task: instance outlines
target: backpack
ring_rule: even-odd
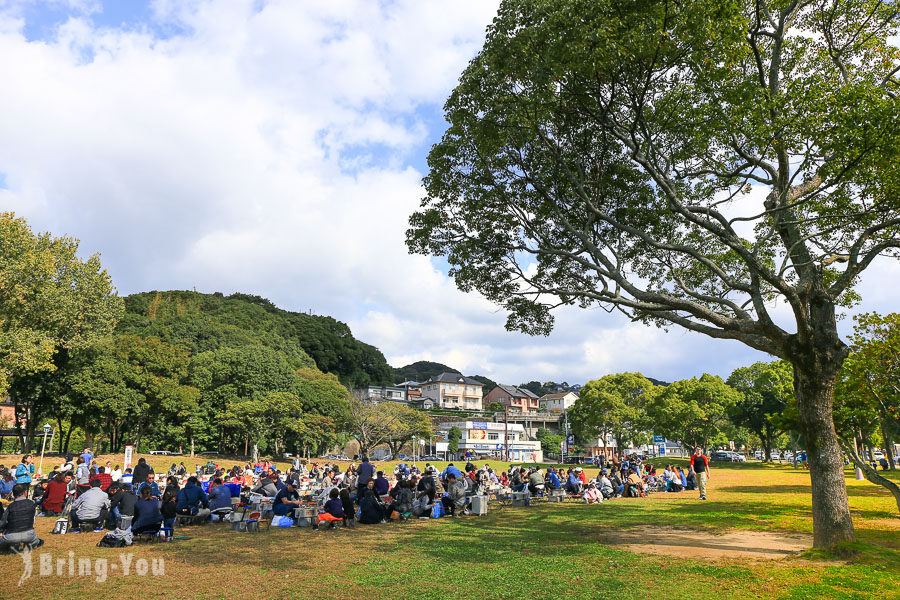
[[[128,545],[125,539],[116,536],[111,533],[106,533],[97,545],[99,547],[109,547],[114,548],[125,547]]]

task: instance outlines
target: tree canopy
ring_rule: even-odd
[[[676,325],[717,338],[734,339],[792,363],[799,419],[808,447],[812,477],[815,545],[830,546],[854,539],[838,443],[832,421],[833,387],[848,349],[837,333],[835,310],[857,299],[851,286],[878,255],[897,256],[900,220],[900,50],[889,42],[900,22],[898,4],[867,0],[841,2],[754,1],[504,0],[481,51],[471,62],[444,106],[449,128],[430,152],[422,208],[411,217],[407,240],[410,251],[445,256],[457,285],[464,291],[476,290],[508,310],[507,328],[546,335],[553,326],[552,308],[561,305],[600,306],[648,323]],[[773,302],[784,302],[791,310],[792,326],[782,326],[769,314]]]
[[[580,396],[569,410],[569,417],[575,432],[580,438],[599,437],[604,440],[610,435],[616,440],[617,448],[624,449],[628,441],[640,445],[646,441],[643,437],[652,425],[647,418],[646,408],[656,392],[655,386],[640,373],[622,373],[587,382],[581,390]]]
[[[126,313],[119,327],[120,332],[156,336],[167,342],[184,344],[196,354],[225,347],[237,347],[256,344],[271,348],[283,353],[296,367],[315,367],[326,373],[333,373],[349,388],[367,385],[389,385],[393,383],[392,370],[378,349],[355,339],[347,325],[330,317],[290,312],[278,308],[265,299],[245,294],[235,294],[228,296],[183,291],[135,293],[125,298]]]
[[[25,220],[7,212],[0,212],[0,396],[5,395],[11,377],[55,369],[54,356],[60,349],[86,346],[112,331],[122,314],[122,301],[117,297],[109,275],[101,266],[99,255],[95,254],[84,260],[78,256],[78,240],[66,237],[54,237],[48,233],[34,234]]]

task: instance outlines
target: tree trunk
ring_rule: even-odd
[[[193,436],[191,436],[190,441],[191,450],[190,454],[191,458],[193,458],[195,454],[195,449],[194,440]]]
[[[888,428],[885,424],[885,420],[882,419],[881,427],[884,449],[885,456],[888,462],[888,469],[892,470],[895,468],[893,448],[893,442],[890,436],[890,432]]]
[[[851,542],[856,539],[848,503],[842,455],[833,421],[833,407],[834,385],[842,360],[823,361],[824,350],[814,349],[816,366],[805,370],[794,363],[794,384],[802,431],[807,447],[812,493],[812,509],[815,547],[830,548],[844,542]]]
[[[252,449],[251,462],[252,464],[256,464],[258,462],[259,456],[258,445],[255,441],[252,445]]]

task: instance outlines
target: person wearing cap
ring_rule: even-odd
[[[301,502],[299,494],[296,489],[295,481],[289,479],[274,498],[273,505],[273,514],[280,516],[284,516],[288,515],[296,508],[300,506]],[[230,494],[229,496],[229,506],[230,504]]]

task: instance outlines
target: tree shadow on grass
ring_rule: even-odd
[[[794,485],[775,484],[767,486],[722,486],[716,489],[720,491],[726,491],[740,493],[763,494],[800,494],[811,495],[811,488],[807,485]],[[891,496],[890,492],[885,488],[881,486],[869,485],[871,486],[848,486],[847,489],[848,496],[863,497],[868,497]]]

